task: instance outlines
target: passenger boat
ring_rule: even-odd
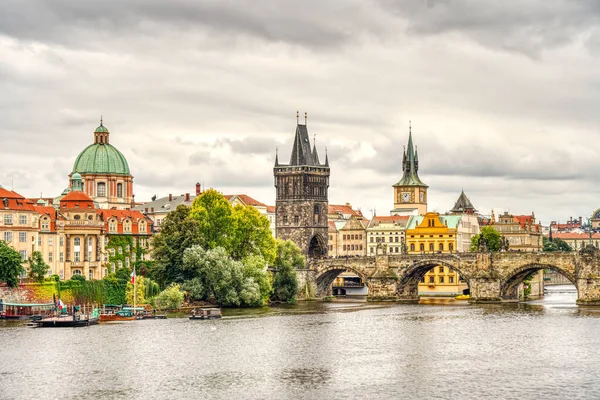
[[[219,308],[199,308],[201,309],[196,309],[192,311],[192,315],[188,318],[191,320],[197,320],[212,319],[221,318],[222,316],[221,309]]]
[[[38,320],[32,321],[32,324],[36,324],[37,326],[42,328],[63,327],[82,327],[97,324],[99,320],[99,314],[97,308],[89,315],[76,312],[69,315],[61,315],[59,314],[55,316],[43,318]]]
[[[12,320],[39,319],[50,314],[54,310],[55,304],[53,303],[13,303],[3,302],[0,298],[0,319]]]

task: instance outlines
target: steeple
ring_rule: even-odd
[[[313,146],[311,151],[311,149],[307,127],[306,125],[307,121],[307,117],[305,112],[305,124],[300,124],[299,119],[299,114],[297,111],[297,125],[293,147],[290,159],[289,166],[321,166],[316,148],[316,142]]]
[[[275,166],[279,166],[278,155],[278,148],[276,148]]]
[[[315,134],[313,141],[313,147],[312,151],[313,161],[315,165],[320,165],[320,163],[316,147],[316,136]]]
[[[409,121],[409,137],[408,144],[403,154],[403,158],[402,165],[403,175],[402,179],[393,186],[414,186],[429,187],[422,182],[418,176],[418,155],[416,151],[413,143],[412,132],[411,126]]]
[[[477,212],[477,211],[472,204],[464,192],[465,191],[461,191],[461,193],[454,206],[449,212],[460,214],[473,214]]]
[[[328,157],[327,148],[325,148],[326,155],[325,164],[326,167],[329,167]]]

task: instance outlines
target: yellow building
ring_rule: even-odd
[[[394,209],[390,211],[392,215],[424,215],[427,211],[427,192],[428,186],[419,179],[418,172],[419,167],[418,154],[413,145],[412,133],[409,127],[409,139],[407,148],[404,152],[402,165],[403,173],[402,179],[393,185],[394,189]]]
[[[449,215],[441,216],[437,213],[430,212],[422,216],[412,217],[405,232],[406,242],[409,254],[444,253],[451,253],[457,250],[457,226],[461,220],[461,215]],[[419,293],[423,295],[452,295],[461,294],[463,290],[468,288],[467,284],[462,280],[457,272],[445,266],[440,265],[433,268],[425,274],[419,286]]]

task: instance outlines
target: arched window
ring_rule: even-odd
[[[140,221],[139,224],[139,229],[140,233],[146,233],[146,222],[144,221]]]
[[[95,270],[91,269],[89,271],[89,280],[93,280],[94,278],[94,271]]]
[[[81,239],[77,237],[75,238],[74,239],[74,246],[80,246],[81,242]]]
[[[420,251],[423,252],[425,248],[425,246],[422,242],[420,245]]]
[[[97,185],[97,197],[106,197],[106,184],[103,182],[99,182]]]
[[[444,246],[443,243],[440,243],[439,246],[439,251],[443,251],[444,250]]]
[[[412,243],[410,245],[410,251],[415,251],[415,245],[416,244]]]
[[[429,247],[429,251],[432,251],[433,253],[434,249],[434,244],[432,243],[430,243]]]
[[[76,269],[76,270],[73,271],[73,275],[82,275],[82,274],[81,270]]]
[[[122,198],[123,196],[123,187],[122,183],[118,183],[117,186],[117,196],[118,198]]]

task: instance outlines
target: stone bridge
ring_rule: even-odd
[[[419,302],[418,284],[427,271],[438,265],[446,266],[458,272],[468,284],[472,302],[495,302],[518,301],[518,285],[531,273],[541,269],[548,269],[556,271],[563,275],[576,286],[578,293],[577,305],[600,305],[600,254],[594,247],[589,247],[579,252],[528,253],[504,252],[493,253],[489,252],[440,254],[396,255],[381,255],[360,257],[311,259],[304,275],[300,274],[300,278],[316,286],[317,297],[331,295],[331,284],[340,273],[347,271],[355,273],[363,279],[368,288],[368,300],[392,300],[404,302]]]

